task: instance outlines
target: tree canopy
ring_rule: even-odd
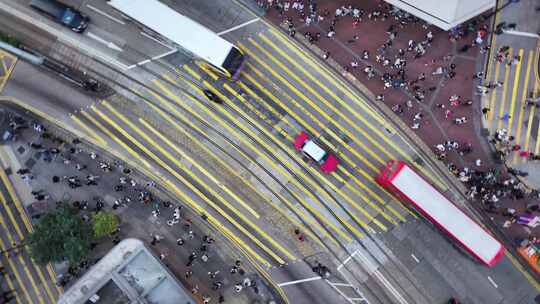
[[[29,234],[28,241],[32,258],[40,265],[45,265],[51,262],[60,262],[66,260],[73,264],[77,264],[86,258],[90,250],[90,245],[93,239],[92,228],[89,223],[84,222],[81,217],[77,214],[77,210],[67,205],[61,205],[52,212],[44,215],[38,220],[34,228],[34,231]]]
[[[104,236],[110,235],[111,234],[118,229],[119,221],[117,216],[113,213],[100,211],[92,217],[93,222],[93,226],[94,238],[98,239]]]

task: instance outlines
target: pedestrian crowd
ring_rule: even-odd
[[[195,248],[186,256],[185,271],[185,278],[188,282],[193,279],[195,263],[205,264],[207,268],[212,266],[210,262],[218,253],[214,238],[209,235],[198,236],[193,223],[184,207],[165,200],[158,199],[153,192],[157,186],[154,181],[141,182],[134,177],[130,168],[120,161],[110,161],[92,151],[85,151],[78,139],[68,142],[54,136],[42,125],[36,122],[33,129],[35,140],[28,143],[28,147],[41,155],[42,160],[65,166],[62,172],[72,172],[72,174],[60,175],[53,175],[51,180],[52,184],[61,184],[73,189],[100,186],[100,191],[111,193],[116,198],[110,207],[113,211],[138,203],[148,207],[152,217],[163,219],[174,235],[177,226],[181,226],[180,233],[176,239],[176,245],[185,248]],[[242,261],[237,259],[228,271],[213,270],[208,272],[209,281],[204,284],[216,295],[202,294],[199,287],[200,281],[191,281],[192,292],[202,299],[202,303],[210,303],[213,297],[216,303],[225,303],[226,290],[230,289],[231,293],[241,293],[248,289],[259,295],[258,278],[248,275],[244,269]],[[102,197],[95,196],[92,200],[76,200],[71,203],[80,213],[83,220],[90,221],[93,214],[105,209],[107,205]],[[95,264],[99,259],[89,261],[84,261],[77,265],[70,265],[68,272],[60,276],[57,285],[65,286],[84,273],[86,269]],[[149,241],[150,245],[158,251],[157,255],[167,266],[169,252],[160,249],[160,244],[165,237],[153,232]],[[52,200],[49,188],[33,189],[31,193],[37,202],[47,202]],[[15,172],[32,186],[38,183],[30,183],[34,178],[32,167],[22,167]],[[11,130],[16,131],[25,129],[26,122],[15,115],[12,119]],[[113,244],[120,243],[119,228],[112,236]],[[97,243],[92,243],[94,249]],[[62,203],[56,203],[57,207]]]
[[[331,8],[328,2],[308,0],[258,0],[259,5],[268,9],[274,9],[291,37],[295,37],[300,28],[308,43],[316,44],[322,48],[323,59],[327,60],[335,55],[337,61],[342,62],[344,71],[359,78],[363,76],[369,81],[380,81],[380,90],[376,87],[376,101],[389,104],[390,109],[405,120],[410,117],[410,129],[417,130],[430,123],[425,117],[423,110],[437,89],[436,82],[446,85],[455,80],[460,71],[460,64],[456,57],[476,48],[481,55],[487,53],[492,47],[486,42],[489,31],[489,20],[481,16],[445,32],[439,31],[421,20],[382,1],[362,4],[351,1],[349,5],[341,3]],[[447,164],[448,169],[470,188],[473,198],[479,200],[485,209],[494,210],[502,214],[504,210],[502,203],[509,200],[511,204],[524,205],[516,209],[516,217],[534,212],[530,209],[523,202],[526,198],[538,202],[535,192],[528,189],[516,178],[528,174],[511,168],[501,170],[496,181],[492,180],[493,171],[489,170],[483,160],[476,157],[476,142],[467,138],[461,140],[449,138],[434,146],[436,157]],[[463,96],[458,93],[450,93],[448,99],[439,93],[434,103],[433,114],[438,114],[449,122],[449,128],[470,128],[475,100],[503,87],[503,82],[485,82],[483,71],[469,75],[465,74],[461,78],[476,80],[476,96]],[[511,142],[513,137],[508,141],[496,141],[497,157],[505,158],[515,154],[523,160],[535,161],[540,159],[540,155],[536,155]],[[504,45],[493,52],[494,59],[509,66],[517,65],[523,58],[510,54],[510,46]],[[457,50],[432,59],[430,52],[441,53],[438,50],[442,35],[446,35],[449,41],[457,45]],[[382,43],[373,47],[373,43],[362,38],[369,37],[370,27],[382,27],[386,29]],[[355,53],[332,54],[324,49],[326,44],[335,45],[338,40]],[[524,107],[540,108],[539,92],[530,92]],[[502,22],[495,27],[496,34],[516,28],[516,24]],[[404,92],[406,99],[396,102],[394,90]],[[412,26],[423,31],[422,35],[408,33],[406,28]],[[511,113],[506,113],[496,119],[508,122],[511,118]],[[487,120],[491,110],[485,106],[480,112]],[[473,160],[467,165],[460,165],[459,156]],[[499,184],[512,179],[504,188],[498,188]],[[494,196],[498,200],[493,207],[491,200]],[[528,227],[534,226],[536,222],[532,219]],[[342,56],[349,56],[349,60],[343,60]]]

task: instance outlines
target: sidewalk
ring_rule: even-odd
[[[491,25],[490,20],[482,21],[480,17],[454,31],[444,32],[417,19],[395,12],[382,1],[369,1],[357,2],[344,0],[330,1],[317,1],[315,16],[306,22],[312,8],[304,1],[303,15],[298,9],[285,9],[287,2],[292,5],[293,1],[276,1],[283,4],[280,10],[279,5],[267,10],[266,18],[277,25],[288,23],[290,35],[302,35],[362,82],[379,100],[394,111],[440,158],[455,175],[463,181],[468,188],[477,186],[476,194],[472,204],[479,204],[482,209],[490,211],[489,216],[510,240],[517,241],[531,237],[540,237],[540,227],[529,227],[525,224],[517,224],[519,216],[525,214],[527,204],[538,203],[538,197],[529,194],[515,178],[512,182],[504,166],[496,164],[482,122],[482,103],[475,91],[481,80],[473,76],[484,67],[485,50],[479,50],[489,42],[485,29]],[[345,6],[345,13],[350,5],[354,5],[350,12],[333,20],[337,9]],[[479,34],[483,38],[480,46],[473,46],[473,42]],[[513,217],[507,215],[508,208],[515,209]],[[515,222],[504,228],[505,222],[513,218]],[[328,33],[334,31],[334,36],[328,38]],[[491,172],[497,175],[491,182]],[[492,195],[496,195],[495,202],[491,201]],[[514,192],[520,193],[516,200]],[[514,8],[510,6],[505,9],[509,11]]]
[[[162,262],[178,279],[188,289],[196,293],[195,297],[202,302],[202,296],[210,296],[215,303],[221,295],[227,302],[244,303],[256,301],[269,301],[275,297],[273,291],[247,260],[220,235],[215,235],[204,219],[170,198],[161,185],[155,185],[121,162],[100,151],[96,151],[83,143],[73,144],[71,140],[55,134],[54,126],[45,125],[46,132],[37,132],[31,126],[18,132],[16,141],[7,141],[0,149],[0,157],[4,167],[9,169],[9,179],[27,212],[30,204],[37,201],[31,194],[32,190],[43,190],[45,197],[41,202],[49,209],[53,209],[58,202],[78,207],[81,216],[88,219],[96,212],[102,209],[116,214],[120,219],[119,233],[114,237],[107,237],[96,241],[87,262],[90,266],[104,255],[120,240],[126,238],[136,238],[143,240],[156,257],[162,257]],[[56,279],[70,277],[67,287],[86,272],[87,268],[74,265],[68,275],[67,265],[55,265],[55,269],[59,275]],[[68,187],[67,177],[83,181],[90,176],[96,176],[99,183],[93,186],[81,181],[79,187]],[[22,168],[28,169],[33,178],[23,182],[20,174],[15,172]],[[237,284],[246,284],[247,279],[251,287],[244,286],[241,292],[234,291]],[[143,203],[140,198],[142,194],[150,200]],[[111,170],[103,170],[103,164],[108,164]],[[52,181],[54,176],[60,177],[59,182]],[[32,117],[24,117],[27,122],[33,121]],[[159,241],[151,241],[158,234]],[[33,143],[35,147],[30,147],[28,143]],[[234,265],[236,272],[230,271]],[[44,133],[50,134],[44,137]]]

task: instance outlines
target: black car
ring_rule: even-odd
[[[211,91],[207,89],[203,90],[203,92],[208,99],[216,103],[221,104],[223,103],[223,100],[216,95],[216,94]]]
[[[69,28],[73,31],[78,33],[82,33],[87,28],[90,18],[73,8],[55,0],[32,0],[29,5],[33,8],[41,13],[46,15],[50,17],[55,21],[64,26]]]

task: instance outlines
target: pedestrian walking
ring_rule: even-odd
[[[512,116],[508,114],[504,114],[500,119],[505,122],[508,122],[511,117]]]

